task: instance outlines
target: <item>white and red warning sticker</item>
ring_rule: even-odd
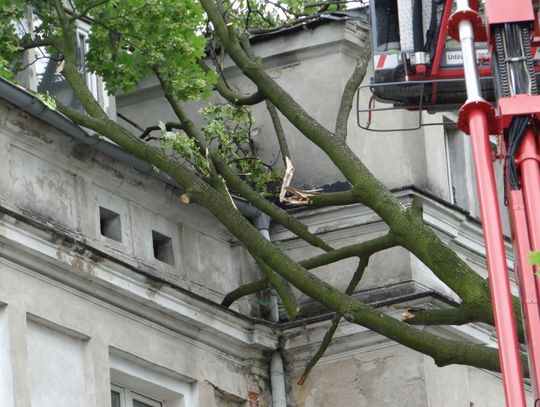
[[[374,55],[374,70],[383,70],[392,69],[398,66],[399,62],[399,53],[387,53],[385,54],[378,54]]]

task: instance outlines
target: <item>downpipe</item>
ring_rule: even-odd
[[[271,390],[272,392],[272,403],[273,407],[286,407],[286,392],[284,370],[283,359],[280,351],[277,350],[272,353],[270,367]]]
[[[272,402],[272,407],[286,407],[286,390],[283,358],[279,349],[272,352],[270,363],[270,375]],[[251,221],[265,239],[270,240],[269,228],[270,228],[271,217],[251,205],[247,202],[240,198],[235,197],[235,203],[242,214]],[[269,320],[275,323],[279,322],[279,314],[278,297],[274,290],[272,290],[269,307],[270,309]]]

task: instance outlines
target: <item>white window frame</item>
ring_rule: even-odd
[[[87,23],[78,20],[76,35],[77,46],[85,56],[89,49],[88,44],[88,39],[90,35],[91,31],[91,26]],[[98,88],[98,83],[97,76],[91,72],[85,71],[85,80],[86,84],[93,95],[99,101]]]
[[[155,407],[191,407],[195,406],[192,384],[195,380],[186,377],[173,372],[165,368],[151,363],[150,361],[144,360],[116,349],[112,349],[109,356],[110,376],[110,383],[121,388],[130,390],[132,395],[145,397],[155,402],[159,400]],[[132,407],[132,404],[121,403],[121,407]],[[145,403],[149,403],[144,399],[139,400]],[[111,390],[115,390],[115,388],[111,386]]]
[[[133,401],[138,401],[148,405],[152,407],[164,407],[163,403],[138,393],[135,390],[114,384],[111,384],[111,390],[120,394],[120,407],[133,407]]]

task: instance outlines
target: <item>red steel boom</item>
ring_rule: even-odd
[[[476,0],[439,1],[413,0],[412,9],[406,10],[403,2],[388,0],[373,0],[372,5],[375,69],[372,90],[375,98],[409,109],[447,110],[464,102],[459,110],[458,127],[471,137],[472,148],[497,336],[507,407],[526,407],[520,352],[508,273],[489,135],[498,135],[505,157],[506,186],[502,184],[508,201],[516,263],[516,280],[520,288],[530,371],[536,407],[540,405],[540,278],[535,267],[528,264],[527,258],[531,251],[540,251],[540,99],[536,84],[540,69],[540,53],[536,51],[540,44],[540,31],[538,25],[538,1],[513,0],[511,6],[504,0],[486,0],[483,9]],[[449,36],[460,42],[460,52],[447,46]],[[463,78],[464,82],[448,81],[448,78]],[[393,85],[377,87],[377,83]],[[425,17],[426,8],[431,16]]]

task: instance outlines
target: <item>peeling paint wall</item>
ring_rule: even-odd
[[[179,202],[179,191],[114,160],[28,116],[17,109],[4,103],[0,103],[0,117],[4,117],[0,131],[0,169],[4,175],[0,181],[0,196],[3,201],[15,206],[19,211],[44,223],[52,225],[104,252],[120,259],[131,265],[218,302],[223,295],[243,282],[255,279],[258,275],[256,269],[249,264],[244,264],[232,237],[215,221],[210,213],[195,205],[184,205]],[[153,232],[170,239],[171,264],[157,258]],[[117,217],[118,236],[111,238],[104,235],[101,216],[103,211]]]

